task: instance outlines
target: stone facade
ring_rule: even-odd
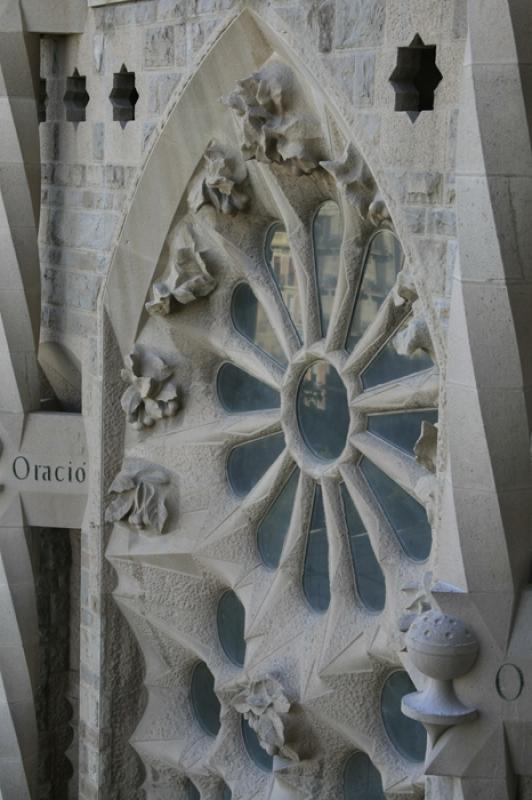
[[[181,797],[290,800],[361,797],[520,800],[531,798],[532,760],[522,743],[530,733],[530,534],[532,490],[529,412],[530,286],[528,205],[532,170],[529,124],[532,11],[509,0],[235,0],[49,0],[8,0],[0,17],[0,118],[7,133],[0,142],[0,238],[7,259],[0,301],[2,483],[0,541],[0,795],[3,799],[166,800]],[[343,399],[332,417],[323,416],[317,386]],[[388,362],[404,366],[370,380],[368,369]],[[36,129],[39,77],[42,121]],[[309,407],[319,423],[303,425]]]

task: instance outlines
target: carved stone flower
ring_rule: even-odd
[[[166,472],[160,468],[143,466],[139,468],[130,465],[124,467],[115,478],[109,489],[109,493],[115,495],[107,507],[105,515],[106,522],[114,522],[124,520],[131,526],[140,530],[151,529],[161,533],[164,527],[168,514],[162,488],[169,484],[169,478]]]
[[[230,154],[215,140],[211,140],[205,152],[202,168],[191,190],[189,197],[189,204],[193,211],[197,212],[203,205],[211,205],[219,212],[226,214],[233,214],[246,209],[250,201],[249,197],[243,187],[247,179],[247,169],[241,159]]]
[[[291,761],[299,761],[299,755],[285,742],[285,728],[283,717],[290,711],[291,705],[285,694],[282,686],[277,680],[271,677],[266,677],[261,679],[248,681],[237,686],[239,690],[232,700],[232,704],[236,711],[244,717],[255,732],[263,749],[271,755],[279,755]]]
[[[121,405],[126,414],[128,423],[138,430],[153,426],[157,420],[167,417],[175,416],[179,408],[176,384],[175,368],[153,353],[136,346],[126,359],[126,368],[121,371],[122,380],[129,384],[121,399]]]

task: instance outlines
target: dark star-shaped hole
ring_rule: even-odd
[[[129,121],[135,120],[135,105],[140,97],[135,86],[135,73],[128,71],[125,65],[123,64],[119,73],[115,73],[113,77],[113,88],[109,96],[113,109],[113,120],[120,122],[123,129]]]
[[[389,79],[395,91],[395,110],[406,112],[413,123],[421,111],[434,109],[434,92],[443,77],[436,64],[436,45],[425,45],[418,33],[409,45],[397,48],[397,64]]]

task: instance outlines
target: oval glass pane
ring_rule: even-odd
[[[381,230],[375,234],[371,240],[366,257],[359,291],[356,298],[355,307],[346,343],[347,350],[351,351],[362,336],[368,325],[372,322],[384,300],[393,287],[398,273],[401,269],[403,258],[402,248],[397,238],[391,231]]]
[[[405,716],[401,710],[401,703],[403,696],[417,690],[405,671],[396,671],[389,676],[384,685],[381,697],[381,712],[385,728],[392,743],[398,752],[406,759],[416,762],[423,762],[425,758],[427,736],[424,728],[420,723]]]
[[[385,800],[381,777],[378,771],[365,753],[359,752],[352,755],[347,762],[344,770],[343,793],[344,800]]]
[[[190,693],[192,705],[196,718],[203,729],[208,735],[215,737],[220,729],[220,703],[214,691],[214,677],[207,666],[204,662],[199,662],[194,669],[192,676]]]
[[[312,452],[322,460],[333,460],[341,454],[345,446],[349,428],[350,418],[346,387],[336,370],[326,360],[315,361],[307,370],[300,383],[297,398],[297,412],[299,428],[306,443]]]
[[[431,527],[428,521],[425,509],[381,470],[365,457],[360,462],[360,467],[364,475],[407,555],[414,561],[424,561],[430,554],[432,539]]]
[[[287,365],[287,360],[264,309],[258,301],[249,285],[241,282],[235,289],[232,296],[231,311],[233,323],[237,331],[250,342],[269,355],[276,361],[283,366]]]
[[[351,554],[354,570],[357,593],[365,607],[371,611],[382,611],[385,605],[386,592],[384,576],[376,558],[367,532],[345,485],[342,484],[341,489]]]
[[[262,747],[255,732],[244,717],[242,717],[242,734],[245,748],[253,762],[262,770],[270,773],[273,769],[273,757],[268,754]]]
[[[265,259],[273,274],[291,318],[301,340],[303,336],[303,329],[299,294],[293,261],[286,229],[282,223],[274,223],[267,232],[265,244]]]
[[[219,639],[223,649],[228,658],[237,666],[242,667],[245,661],[246,645],[244,636],[245,624],[245,609],[236,594],[231,590],[227,590],[219,600],[217,611],[217,627]]]
[[[303,590],[309,604],[313,610],[319,613],[323,613],[327,611],[330,601],[329,568],[328,561],[328,541],[321,487],[317,485],[315,491],[313,508],[310,527],[308,535],[303,574]]]
[[[411,456],[414,454],[414,447],[421,434],[422,422],[427,421],[434,425],[438,419],[438,412],[434,410],[422,410],[422,411],[369,415],[367,425],[368,431],[382,439],[391,443]]]
[[[234,492],[239,496],[245,496],[256,484],[285,448],[285,441],[282,433],[276,433],[238,445],[232,449],[228,457],[227,468],[228,480]]]
[[[278,392],[261,381],[234,365],[226,362],[219,370],[217,378],[217,389],[219,400],[227,412],[233,413],[280,408],[280,397]]]
[[[285,539],[290,523],[299,477],[299,469],[296,468],[276,498],[261,522],[257,531],[257,544],[263,563],[270,568],[278,568]]]
[[[188,779],[185,786],[186,796],[187,800],[200,800],[201,796],[199,791],[193,783]]]
[[[388,382],[394,381],[407,376],[433,367],[433,362],[430,356],[426,351],[419,349],[411,355],[401,355],[396,352],[392,336],[361,374],[362,385],[366,389]]]
[[[321,205],[316,214],[313,223],[313,234],[314,254],[319,296],[322,328],[322,334],[326,335],[333,306],[340,265],[340,260],[343,232],[343,227],[340,210],[337,204],[332,201],[327,201]]]

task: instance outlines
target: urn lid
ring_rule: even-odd
[[[478,643],[474,635],[462,621],[458,619],[434,610],[430,610],[419,615],[412,623],[407,634],[407,644],[410,649],[429,654],[453,654],[458,653],[465,654],[476,653],[478,649]]]

